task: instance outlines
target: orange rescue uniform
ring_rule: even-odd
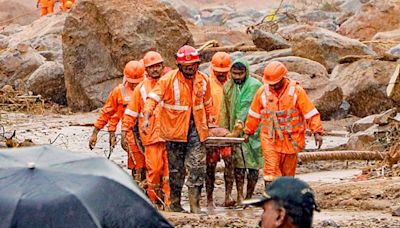
[[[60,10],[66,12],[69,10],[66,6],[67,1],[69,1],[73,3],[75,3],[75,0],[61,0],[62,5],[61,3],[60,8]]]
[[[133,95],[132,89],[131,89],[126,82],[125,85],[121,84],[114,88],[111,92],[107,100],[100,113],[100,115],[94,125],[96,128],[101,129],[109,122],[109,131],[114,132],[118,123],[122,118],[124,114],[126,106],[127,106]],[[127,137],[129,144],[130,150],[128,153],[128,168],[137,170],[145,167],[145,159],[143,153],[141,153],[135,142],[134,135],[132,131],[128,131]]]
[[[41,16],[46,16],[44,15],[52,14],[54,12],[54,8],[55,2],[54,0],[38,0],[37,3],[40,4],[41,10]]]
[[[148,95],[155,86],[157,81],[149,77],[136,87],[133,93],[132,100],[128,105],[122,123],[122,130],[124,131],[131,132],[138,117],[139,119],[139,130],[142,143],[145,149],[145,156],[147,172],[148,187],[147,192],[149,197],[152,202],[157,202],[158,196],[157,198],[161,177],[162,179],[162,188],[164,195],[164,200],[166,205],[169,206],[170,202],[169,170],[168,165],[167,153],[164,140],[160,136],[160,127],[159,116],[161,108],[159,104],[149,120],[150,124],[146,135],[141,131],[144,119],[142,113]]]
[[[208,136],[208,122],[211,114],[212,102],[211,91],[208,76],[200,72],[197,72],[193,80],[186,79],[180,71],[176,70],[172,70],[160,79],[154,88],[149,94],[143,113],[149,114],[151,115],[156,106],[162,101],[160,113],[159,117],[161,126],[160,131],[160,137],[167,141],[180,142],[187,142],[187,138],[189,130],[189,124],[192,114],[194,120],[197,132],[201,142],[204,142]]]
[[[244,130],[247,135],[253,135],[261,121],[261,126],[260,139],[265,162],[263,171],[264,181],[271,181],[277,177],[282,176],[294,176],[297,164],[297,153],[303,150],[305,146],[305,137],[307,124],[312,133],[318,133],[323,134],[323,128],[319,113],[307,95],[305,91],[297,82],[288,79],[284,79],[285,83],[279,95],[267,85],[262,86],[257,92],[252,103],[247,119]]]
[[[211,111],[211,115],[214,120],[214,124],[218,126],[219,126],[220,122],[220,113],[222,102],[224,86],[225,83],[221,83],[217,78],[214,73],[214,72],[211,67],[210,72],[211,72],[210,79],[210,84],[213,103],[213,105]],[[224,148],[220,148],[213,150],[213,152],[207,154],[207,163],[215,163],[219,161],[221,156],[223,160],[231,155],[231,147],[222,147]],[[225,82],[230,78],[228,77],[226,81]]]

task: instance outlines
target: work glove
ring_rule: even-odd
[[[115,148],[116,144],[116,137],[115,132],[109,132],[109,144],[111,148]]]
[[[249,142],[250,135],[246,134],[242,137],[244,138],[244,142],[247,142],[245,143]]]
[[[126,131],[122,131],[121,136],[121,146],[124,150],[128,152],[129,150],[129,146],[127,138],[127,133]]]
[[[99,130],[100,129],[95,128],[94,129],[91,136],[89,140],[89,147],[91,151],[95,146],[97,141],[97,137]]]
[[[227,137],[231,137],[235,138],[240,136],[242,133],[244,128],[244,124],[243,121],[239,120],[237,120],[235,124],[234,128],[231,133],[226,136]]]
[[[39,3],[37,3],[36,6],[36,8],[39,8]]]
[[[323,138],[321,133],[315,132],[317,133],[314,133],[315,144],[318,148],[318,150],[320,149],[323,143]]]

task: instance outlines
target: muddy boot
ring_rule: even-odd
[[[199,214],[201,213],[200,203],[201,191],[201,187],[193,187],[189,188],[189,199],[190,209],[190,213]]]
[[[212,209],[215,208],[214,202],[213,199],[213,193],[215,181],[215,176],[216,164],[214,163],[209,163],[211,164],[207,164],[206,177],[206,184],[207,202],[207,207]]]
[[[170,211],[175,212],[185,212],[181,205],[181,191],[176,191],[172,192],[171,190],[171,201],[170,208],[169,206]]]
[[[236,167],[234,172],[236,184],[237,190],[237,203],[240,205],[244,198],[243,193],[244,185],[245,173],[245,169],[237,168]]]
[[[231,207],[235,205],[236,203],[237,202],[233,200],[231,194],[233,188],[234,178],[234,172],[232,158],[230,157],[225,159],[224,158],[225,166],[224,172],[225,190],[225,199],[224,206],[227,207]]]
[[[249,171],[247,177],[247,188],[246,199],[251,199],[253,195],[258,179],[259,173],[259,171],[254,169],[248,169]]]

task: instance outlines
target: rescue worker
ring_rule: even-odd
[[[94,125],[95,127],[89,141],[89,148],[92,149],[96,146],[98,132],[109,122],[110,147],[114,147],[116,143],[115,130],[119,120],[123,117],[125,109],[131,99],[135,88],[144,78],[144,66],[141,62],[135,61],[129,61],[124,68],[124,83],[119,85],[112,90],[105,104],[101,110],[100,115]],[[137,181],[141,181],[145,179],[145,160],[144,156],[140,151],[135,142],[134,136],[132,131],[129,131],[126,136],[129,142],[129,148],[125,147],[124,150],[128,152],[128,169],[132,169],[132,177]]]
[[[164,67],[163,63],[164,61],[162,57],[158,52],[150,51],[144,55],[144,64],[148,77],[135,88],[132,99],[129,103],[124,116],[122,124],[122,144],[127,144],[127,135],[130,130],[131,132],[138,118],[139,122],[139,131],[141,140],[144,147],[147,172],[147,177],[146,177],[148,184],[147,193],[150,200],[156,205],[159,199],[163,198],[160,192],[160,181],[162,177],[162,189],[164,196],[165,210],[168,210],[170,203],[170,196],[169,177],[167,153],[166,151],[165,142],[160,136],[160,125],[159,116],[161,107],[159,104],[149,120],[150,124],[147,134],[144,134],[140,127],[143,125],[143,116],[142,112],[148,95],[155,86],[162,75]]]
[[[263,177],[266,185],[270,184],[274,179],[280,176],[294,176],[297,164],[297,153],[303,150],[305,146],[305,137],[307,124],[315,138],[316,143],[319,149],[322,144],[323,129],[319,113],[307,95],[304,89],[295,81],[291,80],[286,77],[288,71],[284,64],[276,61],[272,61],[264,68],[264,85],[257,92],[252,103],[244,130],[246,134],[245,139],[254,134],[261,122],[261,130],[260,137],[265,163],[263,171]]]
[[[256,79],[250,77],[250,72],[249,65],[246,61],[238,60],[233,63],[230,72],[231,79],[224,85],[224,92],[220,116],[220,126],[229,130],[232,131],[236,128],[235,125],[241,125],[239,129],[243,129],[251,103],[256,92],[262,85],[262,83]],[[253,194],[258,179],[259,171],[263,166],[263,161],[258,134],[256,134],[250,138],[250,141],[239,146],[233,147],[232,158],[233,156],[234,169],[237,191],[237,203],[240,204],[244,198],[244,183],[246,174],[247,172],[247,184],[246,199],[251,198]]]
[[[208,124],[210,119],[212,104],[212,100],[209,80],[208,76],[198,71],[200,60],[199,53],[193,47],[185,45],[178,52],[176,56],[178,69],[169,72],[159,80],[147,99],[144,110],[144,120],[142,128],[145,133],[149,134],[150,116],[155,114],[155,110],[158,104],[162,102],[161,109],[159,113],[160,125],[160,135],[166,142],[168,157],[170,177],[171,197],[171,204],[170,209],[175,212],[180,212],[184,211],[181,205],[181,195],[182,189],[185,179],[185,166],[188,178],[186,184],[189,190],[190,213],[200,213],[200,198],[206,170],[206,152],[204,142],[208,136]]]
[[[72,7],[75,1],[76,0],[61,0],[60,10],[64,12],[68,12]]]
[[[54,8],[55,2],[54,0],[37,0],[36,8],[37,7],[38,9],[40,4],[41,10],[41,16],[46,16],[44,15],[52,14],[54,12]]]
[[[225,190],[225,200],[224,205],[227,207],[234,206],[236,202],[232,199],[231,195],[234,179],[234,172],[233,163],[231,155],[231,147],[223,147],[225,148],[207,149],[207,161],[206,182],[207,202],[209,208],[214,208],[213,193],[215,181],[215,175],[217,163],[222,156],[225,164],[224,172]],[[219,119],[223,94],[224,84],[228,81],[231,62],[231,58],[229,54],[224,52],[217,52],[212,58],[211,62],[210,77],[210,85],[211,87],[213,104],[212,109],[212,119],[214,120],[213,125],[219,126],[220,121]]]

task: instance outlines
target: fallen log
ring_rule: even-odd
[[[376,151],[322,151],[324,152],[318,151],[320,152],[303,152],[298,154],[298,157],[300,161],[304,163],[307,162],[316,161],[337,160],[343,161],[350,160],[384,160],[385,156],[385,153],[383,153]]]

